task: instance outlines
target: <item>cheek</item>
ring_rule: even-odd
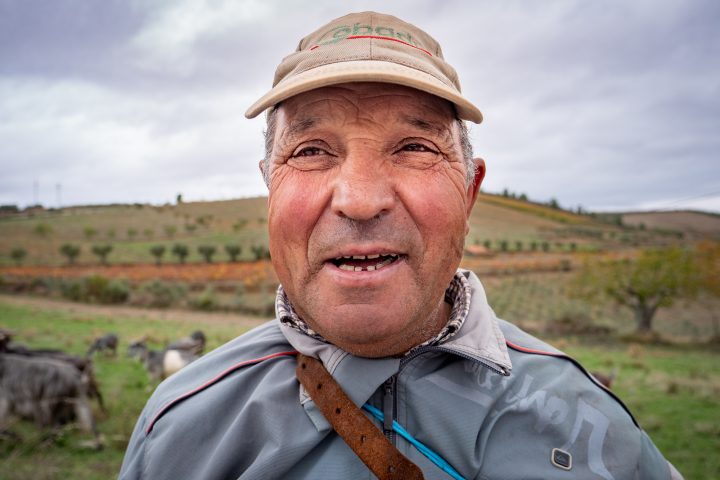
[[[293,264],[306,257],[308,239],[317,220],[322,213],[324,202],[320,178],[316,176],[290,171],[285,175],[276,177],[271,185],[268,204],[268,225],[270,237],[270,244],[272,256],[284,262],[291,261]]]
[[[423,234],[427,246],[435,245],[442,246],[455,245],[464,238],[466,227],[466,201],[464,192],[447,182],[427,181],[411,189],[405,189],[405,202],[410,212]]]

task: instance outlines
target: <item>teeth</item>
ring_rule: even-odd
[[[383,268],[398,259],[399,254],[395,253],[383,253],[381,254],[360,255],[346,256],[340,256],[335,258],[336,261],[340,262],[338,268],[345,271],[352,271],[356,272],[367,271],[374,271]],[[365,267],[354,266],[343,262],[343,260],[347,260],[351,259],[356,260],[369,260],[378,259],[384,256],[384,260],[379,263]]]

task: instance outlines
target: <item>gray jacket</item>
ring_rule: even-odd
[[[368,359],[355,356],[272,321],[228,343],[164,381],[150,398],[137,423],[119,477],[123,479],[259,479],[282,478],[325,479],[364,479],[375,478],[330,426],[295,379],[295,350],[319,358],[352,400],[360,407],[366,402],[386,412],[415,437],[445,459],[466,479],[670,479],[670,466],[620,401],[592,380],[584,370],[561,353],[506,322],[497,319],[488,304],[482,286],[475,275],[465,271],[473,290],[469,315],[459,332],[442,345],[421,348],[405,358]],[[451,478],[404,439],[388,429],[386,433],[399,450],[424,471],[426,480]]]

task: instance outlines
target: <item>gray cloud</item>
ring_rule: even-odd
[[[720,211],[719,182],[717,125],[720,118],[720,4],[712,0],[508,2],[362,1],[337,2],[204,0],[145,1],[0,0],[0,203],[31,204],[33,180],[41,181],[41,201],[53,205],[53,185],[63,183],[63,203],[170,201],[180,191],[189,199],[210,199],[262,194],[265,190],[256,168],[262,153],[262,119],[243,120],[243,110],[269,87],[276,63],[307,33],[333,18],[352,11],[371,9],[394,14],[423,27],[440,41],[446,56],[459,72],[465,93],[482,109],[487,121],[471,130],[477,152],[489,162],[486,190],[498,191],[506,187],[544,201],[554,196],[563,204],[599,208],[636,208],[668,205],[700,207]]]

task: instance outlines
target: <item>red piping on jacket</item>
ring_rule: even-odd
[[[263,361],[284,356],[295,356],[299,353],[296,351],[288,351],[284,352],[279,352],[262,357],[241,362],[225,370],[207,382],[180,396],[171,401],[161,408],[151,421],[146,430],[146,435],[152,431],[154,425],[163,414],[172,407],[183,400],[209,387],[231,373],[243,367],[263,362]]]

